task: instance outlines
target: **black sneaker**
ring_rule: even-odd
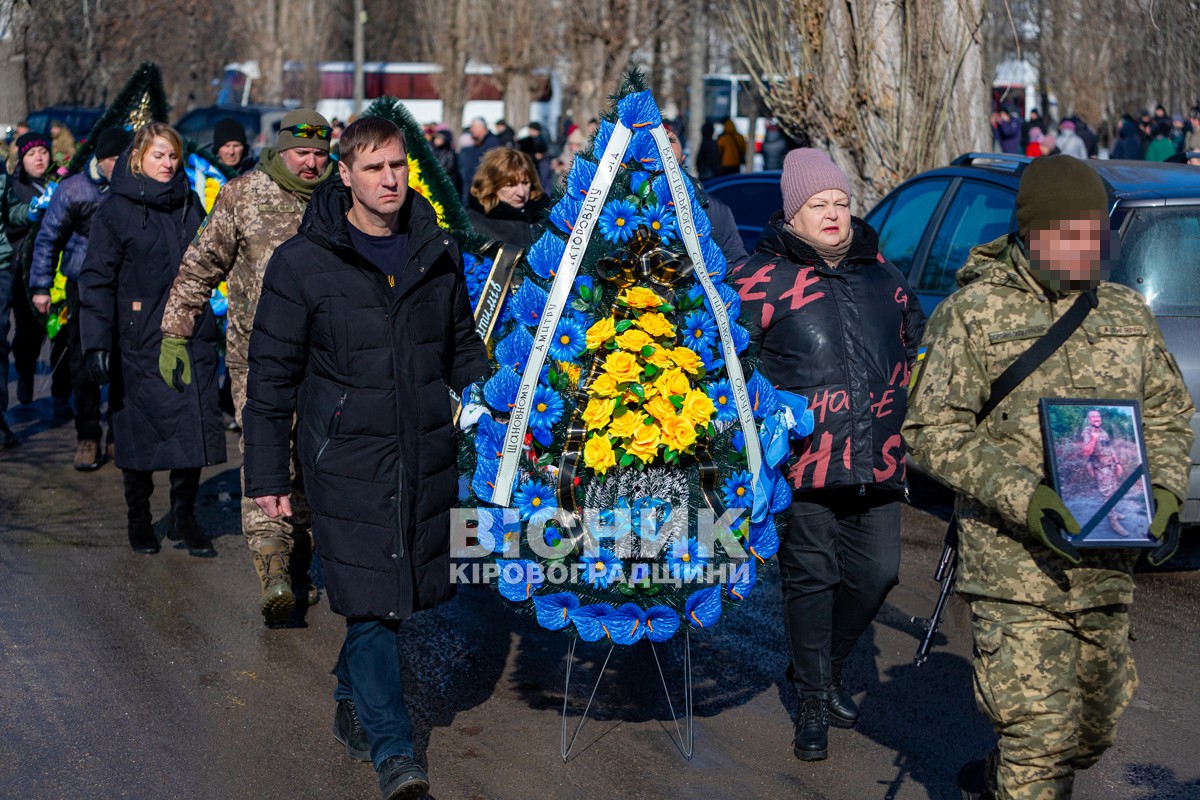
[[[820,694],[802,698],[795,725],[794,754],[796,758],[806,761],[823,760],[827,758],[829,717],[827,698]]]
[[[841,728],[853,728],[857,723],[859,716],[859,709],[850,692],[844,688],[840,672],[834,672],[828,704],[829,720],[831,725]]]
[[[353,701],[349,699],[337,700],[333,730],[333,735],[336,740],[344,745],[348,756],[353,759],[366,762],[371,760],[368,738],[365,731],[362,727]]]
[[[382,800],[415,800],[425,795],[429,789],[429,782],[426,773],[410,756],[391,756],[379,768],[379,782]]]
[[[5,449],[14,447],[20,444],[18,439],[8,426],[4,420],[0,417],[0,449]]]
[[[986,762],[982,760],[977,760],[968,763],[961,768],[957,776],[957,781],[961,794],[962,800],[995,800],[994,796],[987,787],[986,772]]]

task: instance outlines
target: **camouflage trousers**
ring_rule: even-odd
[[[1036,606],[969,597],[972,619],[976,700],[981,711],[990,719],[999,737],[996,750],[988,757],[988,786],[998,800],[1063,800],[1071,797],[1075,771],[1092,766],[1115,740],[1118,720],[1134,695],[1138,681],[1128,640],[1129,622],[1127,606],[1111,606],[1070,613],[1055,613]]]
[[[1098,492],[1106,501],[1119,488],[1122,481],[1122,477],[1115,464],[1096,467],[1095,474]],[[1121,536],[1129,536],[1128,531],[1120,524],[1125,517],[1114,508],[1107,516],[1109,522],[1114,532]]]
[[[283,547],[286,552],[296,551],[311,553],[311,514],[304,491],[293,430],[290,498],[293,514],[289,517],[269,518],[257,505],[254,499],[244,496],[245,484],[244,468],[241,475],[243,494],[241,505],[241,518],[243,532],[250,550],[257,554],[265,543],[269,542]],[[242,410],[246,402],[247,372],[244,366],[229,364],[232,396],[238,425],[242,426]],[[244,442],[239,438],[239,451],[244,452]],[[303,566],[305,573],[308,565],[307,561]]]

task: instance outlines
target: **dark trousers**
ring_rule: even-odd
[[[786,627],[792,653],[797,690],[804,696],[825,693],[861,634],[873,620],[891,588],[898,583],[900,555],[899,504],[893,494],[869,491],[863,496],[856,487],[799,494],[789,509],[789,524],[778,554],[780,563]]]
[[[12,308],[15,326],[12,344],[13,359],[18,377],[32,381],[36,373],[37,361],[46,338],[46,329],[32,308],[22,273],[15,265],[13,271]],[[52,371],[51,393],[54,398],[65,400],[70,397],[72,389],[71,375],[67,356],[68,348],[66,340],[61,333],[52,340],[50,359]]]
[[[8,338],[12,305],[13,271],[9,269],[0,269],[0,424],[4,423],[3,415],[7,411],[9,400],[8,384],[10,347]]]
[[[130,524],[144,523],[149,524],[152,520],[150,500],[154,490],[153,472],[132,470],[123,470],[124,492]],[[197,498],[201,472],[200,468],[170,470],[170,497],[172,510],[185,516],[194,516],[195,503]]]
[[[101,419],[101,387],[93,382],[88,375],[85,365],[79,327],[79,319],[81,303],[78,285],[75,281],[68,280],[66,286],[69,320],[66,332],[59,332],[56,340],[66,337],[69,354],[69,372],[75,397],[75,423],[78,441],[93,440],[98,441],[102,438]]]
[[[346,619],[347,631],[335,670],[338,683],[334,694],[335,700],[352,699],[369,742],[372,761],[376,769],[390,757],[398,755],[413,757],[412,728],[401,685],[401,668],[398,633],[399,623],[369,619]]]

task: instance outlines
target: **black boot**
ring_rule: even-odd
[[[987,784],[987,761],[977,760],[968,763],[961,768],[957,777],[957,782],[963,800],[995,800],[995,796],[990,790]]]
[[[806,761],[822,760],[827,758],[829,716],[827,708],[828,702],[824,695],[811,695],[806,697],[802,697],[795,724],[794,754],[798,759]]]
[[[195,517],[195,503],[198,492],[200,469],[186,469],[184,470],[172,470],[170,474],[172,506],[169,527],[171,537],[183,540],[190,555],[205,558],[215,557],[217,553]]]
[[[154,489],[152,473],[129,470],[123,471],[124,491],[128,514],[128,534],[130,545],[135,553],[152,554],[159,552],[160,545],[153,527],[149,501]]]
[[[859,709],[850,692],[845,689],[842,680],[842,673],[840,668],[835,668],[832,673],[832,683],[828,706],[830,725],[841,728],[853,728],[857,722],[859,715]]]

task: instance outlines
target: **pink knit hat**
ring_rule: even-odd
[[[790,151],[784,161],[781,182],[785,220],[790,221],[809,199],[815,194],[832,189],[838,189],[851,196],[851,189],[847,176],[830,158],[826,152],[810,148],[801,148]]]

